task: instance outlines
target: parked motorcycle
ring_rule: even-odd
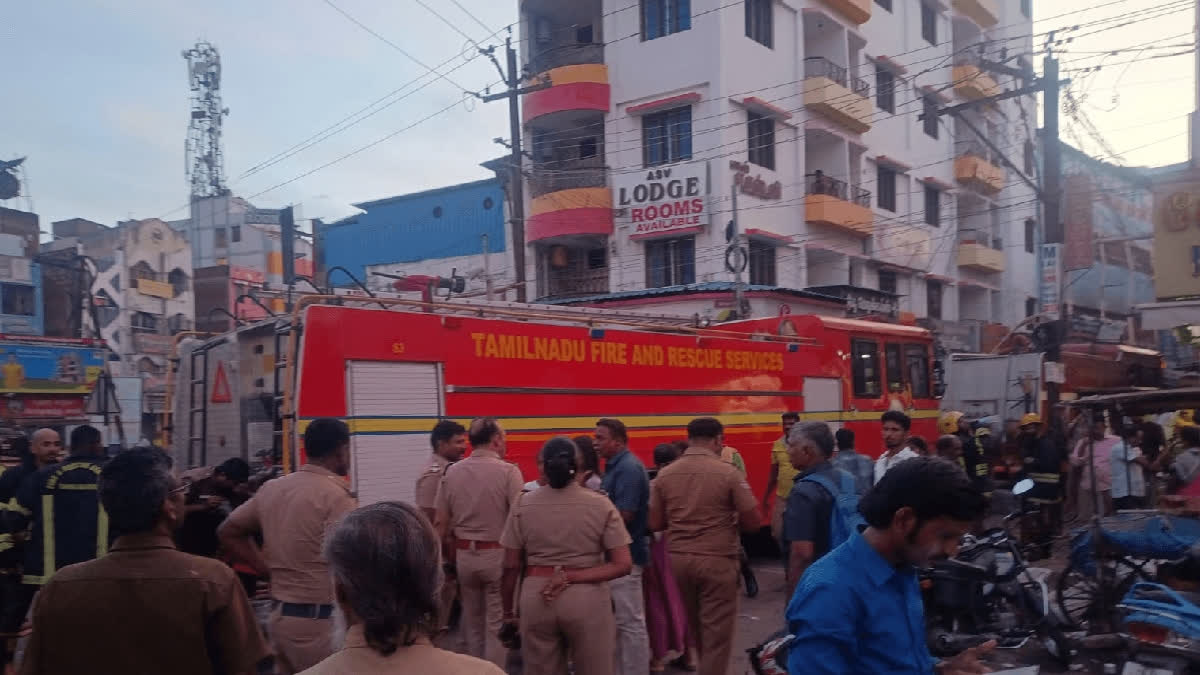
[[[1000,648],[1021,648],[1031,638],[1038,637],[1052,656],[1066,666],[1073,656],[1073,644],[1064,634],[1062,622],[1050,611],[1049,594],[1044,579],[1035,577],[1030,571],[1018,543],[1008,530],[1010,522],[1020,517],[1023,512],[1019,509],[1005,517],[1003,527],[993,528],[978,536],[966,535],[956,557],[936,562],[923,576],[927,636],[930,652],[946,657],[993,639]],[[1026,479],[1015,485],[1012,493],[1019,496],[1033,488],[1033,481]]]
[[[1196,589],[1200,588],[1200,552],[1194,547],[1184,559],[1159,566],[1158,577],[1163,583],[1142,582],[1134,584],[1117,607],[1122,616],[1120,630],[1131,653],[1122,672],[1126,675],[1142,675],[1149,672],[1173,675],[1200,671],[1200,593]]]

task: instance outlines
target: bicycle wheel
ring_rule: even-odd
[[[1140,567],[1123,558],[1100,563],[1109,566],[1108,579],[1112,580],[1113,588],[1106,593],[1102,592],[1099,570],[1090,575],[1078,570],[1073,563],[1059,575],[1056,586],[1057,603],[1063,619],[1073,628],[1094,633],[1115,629],[1119,618],[1114,606],[1135,582],[1149,580]]]

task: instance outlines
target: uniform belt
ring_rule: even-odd
[[[281,616],[316,619],[328,619],[332,614],[333,606],[329,604],[306,604],[282,602],[280,605]]]
[[[474,540],[458,539],[456,542],[456,548],[460,550],[489,550],[502,548],[502,545],[496,541],[480,541]]]
[[[527,577],[552,577],[559,571],[570,571],[574,569],[583,569],[581,568],[565,568],[561,566],[547,566],[531,565],[525,567],[525,573]]]

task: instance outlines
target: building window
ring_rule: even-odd
[[[690,0],[641,0],[642,40],[650,40],[690,29]]]
[[[190,330],[191,328],[190,322],[185,315],[181,313],[177,313],[168,319],[168,332],[173,335],[186,330]]]
[[[745,32],[746,36],[769,48],[773,47],[773,38],[772,15],[774,0],[745,0]]]
[[[1037,299],[1032,297],[1027,297],[1025,304],[1025,316],[1030,317],[1034,316],[1037,312]]]
[[[931,280],[927,280],[926,284],[927,296],[927,314],[929,318],[937,319],[941,319],[943,314],[942,307],[943,286],[940,281]]]
[[[686,106],[643,116],[643,132],[644,164],[648,167],[691,159],[692,153],[692,111],[690,106]]]
[[[890,113],[895,113],[895,100],[894,91],[895,77],[894,73],[882,65],[876,64],[875,70],[876,78],[876,96],[877,106],[881,109]]]
[[[777,284],[776,267],[776,249],[774,245],[752,239],[749,243],[749,284],[772,286]]]
[[[144,312],[134,312],[131,321],[131,327],[134,331],[145,332],[157,332],[158,326],[158,316]]]
[[[883,292],[895,294],[898,286],[897,279],[897,275],[895,271],[882,269],[878,271],[878,282],[879,290]]]
[[[587,266],[589,270],[604,269],[607,265],[607,252],[605,248],[591,248],[587,252]]]
[[[892,0],[874,0],[875,4],[879,6],[885,10],[889,12],[893,12],[893,4]]]
[[[877,204],[879,208],[894,212],[897,210],[896,200],[896,173],[893,169],[883,166],[877,166]]]
[[[596,157],[598,153],[598,148],[597,139],[594,137],[589,137],[581,140],[579,144],[579,155],[580,159],[586,159]]]
[[[1026,219],[1024,223],[1024,247],[1027,253],[1035,253],[1035,234],[1036,224],[1033,219]]]
[[[695,283],[695,240],[693,236],[679,238],[650,241],[646,243],[647,288],[654,288]]]
[[[174,268],[168,275],[168,283],[170,283],[176,297],[188,291],[188,275],[178,268]]]
[[[241,241],[241,226],[231,226],[231,238],[232,242],[237,243]]]
[[[940,226],[940,212],[941,194],[939,190],[927,184],[924,188],[925,223],[934,226]]]
[[[855,339],[851,342],[852,374],[854,396],[862,398],[872,398],[880,396],[880,381],[878,343],[872,341]]]
[[[2,299],[2,313],[6,315],[29,316],[35,316],[35,290],[33,286],[5,283],[0,285],[0,299]]]
[[[227,248],[228,244],[227,231],[225,227],[217,227],[213,229],[214,237],[214,247],[219,248]]]
[[[937,14],[935,8],[926,2],[921,2],[921,29],[922,37],[932,45],[937,45]]]
[[[576,30],[576,42],[579,44],[591,44],[594,40],[594,30],[592,24],[579,26]]]
[[[771,170],[775,170],[775,158],[774,119],[751,112],[748,115],[748,132],[749,162]]]
[[[1020,0],[1020,10],[1023,16],[1027,18],[1031,18],[1032,11],[1031,10],[1031,0]]]
[[[432,212],[434,218],[437,219],[441,218],[443,214],[443,208],[440,206],[435,206]]]
[[[939,135],[939,124],[938,103],[929,96],[923,98],[923,105],[924,109],[922,118],[923,130],[926,135],[936,140]]]
[[[1023,156],[1024,170],[1026,174],[1031,175],[1034,171],[1034,157],[1035,153],[1033,141],[1026,140],[1024,144]]]
[[[155,280],[155,274],[152,268],[144,261],[140,261],[130,268],[130,276],[134,279],[138,279]]]

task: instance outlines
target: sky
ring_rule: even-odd
[[[0,93],[0,160],[25,155],[28,198],[4,204],[40,213],[45,230],[54,221],[78,216],[110,224],[129,218],[185,218],[188,190],[183,153],[190,108],[186,64],[180,53],[202,38],[220,49],[223,72],[225,170],[232,191],[265,209],[294,203],[303,218],[338,218],[354,212],[352,203],[490,176],[478,163],[507,152],[492,139],[509,136],[505,102],[481,103],[464,93],[498,85],[499,74],[474,45],[502,44],[504,27],[516,20],[517,0],[277,0],[184,2],[177,0],[47,0],[6,4],[0,32]],[[1187,116],[1194,104],[1194,55],[1148,58],[1190,49],[1194,19],[1190,0],[1034,0],[1035,34],[1060,29],[1056,47],[1079,112],[1062,116],[1063,139],[1093,154],[1127,165],[1158,165],[1187,159]],[[365,110],[369,117],[285,158],[279,155]],[[400,50],[431,66],[455,69],[444,79],[436,78]],[[1045,36],[1036,35],[1038,69]],[[345,15],[378,33],[373,36]],[[1079,70],[1099,65],[1097,73]]]

